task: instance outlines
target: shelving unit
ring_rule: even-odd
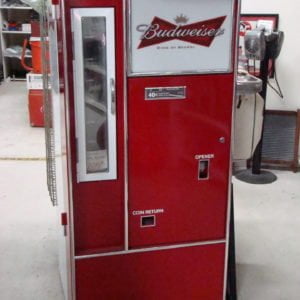
[[[26,75],[27,71],[21,66],[21,52],[20,50],[23,45],[23,42],[26,37],[28,40],[32,32],[27,29],[23,31],[22,24],[29,24],[32,11],[32,8],[28,6],[23,6],[15,1],[5,0],[0,0],[0,35],[1,43],[2,59],[4,80],[8,81],[13,80],[26,80]],[[18,50],[17,53],[8,53],[7,50],[9,48],[15,47],[18,46]],[[10,27],[11,22],[18,24],[15,28]],[[30,59],[32,55],[25,55],[25,58]]]

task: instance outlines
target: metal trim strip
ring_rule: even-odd
[[[129,199],[128,192],[129,194],[128,187],[128,108],[127,85],[127,67],[128,69],[127,60],[127,49],[126,45],[127,41],[126,20],[127,15],[126,14],[126,0],[123,0],[123,26],[124,30],[123,34],[124,50],[124,89],[124,142],[124,227],[124,231],[125,251],[129,251]]]
[[[106,253],[93,254],[89,255],[75,256],[75,260],[89,259],[93,258],[102,257],[112,256],[121,255],[126,255],[130,254],[148,252],[159,251],[175,249],[186,248],[200,246],[211,245],[227,243],[225,239],[221,239],[223,240],[208,241],[195,243],[191,243],[174,245],[167,246],[153,247],[137,249],[125,251],[110,252]]]
[[[64,69],[64,78],[65,84],[64,88],[65,92],[65,99],[64,97],[65,104],[65,108],[66,116],[65,114],[66,136],[66,143],[67,151],[69,154],[67,157],[68,188],[69,202],[68,200],[69,222],[69,227],[68,225],[69,233],[69,239],[68,241],[70,253],[67,261],[70,265],[69,272],[70,282],[68,283],[69,291],[69,300],[76,300],[76,295],[75,262],[75,253],[74,230],[74,214],[73,199],[72,176],[71,160],[70,129],[70,122],[69,97],[69,85],[68,68],[67,64],[63,63]],[[66,12],[65,3],[63,0],[61,3],[62,33],[62,42],[64,61],[68,61],[67,41],[66,24]]]
[[[227,270],[228,270],[229,246],[230,223],[231,209],[231,193],[233,192],[232,183],[232,164],[233,160],[232,151],[233,147],[234,129],[234,111],[236,92],[236,88],[237,68],[236,66],[234,71],[233,91],[232,114],[231,137],[231,142],[229,167],[228,196],[227,215],[226,238],[226,243],[224,271],[224,281],[223,296],[223,300],[226,300],[227,286],[228,274]],[[241,0],[233,1],[233,16],[234,14],[234,9],[236,4],[236,20],[235,29],[236,39],[235,41],[236,45],[236,49],[239,42],[239,26],[240,20],[241,4]],[[234,59],[235,65],[237,66],[238,60],[238,51],[236,51]],[[234,49],[234,44],[231,48]],[[232,42],[234,43],[234,39]]]

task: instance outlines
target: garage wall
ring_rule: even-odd
[[[278,79],[285,97],[283,100],[270,89],[268,89],[267,104],[267,109],[290,110],[295,110],[300,108],[300,0],[290,0],[286,1],[278,0],[242,0],[242,13],[272,13],[279,14],[279,29],[285,32],[285,39],[282,51],[276,63]]]

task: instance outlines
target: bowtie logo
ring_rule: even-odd
[[[154,18],[150,25],[139,25],[137,28],[138,31],[142,32],[141,41],[137,49],[139,49],[154,45],[173,40],[179,40],[198,45],[206,47],[210,47],[213,41],[216,37],[224,34],[225,30],[221,27],[227,17],[225,16],[220,17],[208,20],[185,25],[179,24],[185,22],[177,22],[177,25],[162,19],[158,17],[154,17]],[[188,20],[185,16],[178,17],[183,20],[183,19]]]

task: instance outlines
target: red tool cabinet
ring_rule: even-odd
[[[234,0],[199,1],[163,0],[98,0],[65,0],[54,6],[50,15],[50,49],[52,64],[56,62],[57,78],[60,78],[60,89],[52,91],[56,126],[61,129],[58,137],[63,155],[57,163],[61,165],[59,211],[67,215],[66,236],[61,238],[61,272],[67,299],[141,300],[194,299],[213,300],[224,299],[226,284],[231,164],[231,128],[234,93],[237,26],[239,2]]]

